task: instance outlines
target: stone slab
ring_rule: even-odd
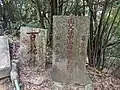
[[[47,30],[45,29],[35,28],[25,27],[21,27],[20,32],[20,46],[21,60],[25,61],[26,63],[27,61],[30,67],[32,66],[33,67],[40,67],[44,69],[45,67],[45,57],[46,51],[47,35]],[[31,64],[33,65],[30,65]]]
[[[64,85],[59,84],[61,83],[55,82],[54,83],[52,87],[52,90],[94,90],[92,86],[92,84],[88,83],[90,84],[85,85],[81,85],[77,86],[73,85],[66,85],[68,84]]]
[[[10,55],[9,50],[8,37],[6,36],[0,36],[0,78],[3,78],[10,75],[11,66],[10,63]]]
[[[76,84],[85,84],[86,79],[85,74],[85,70],[86,70],[85,66],[87,54],[87,33],[89,29],[89,20],[84,17],[74,16],[70,15],[72,16],[54,16],[53,19],[53,66],[52,75],[51,75],[53,80],[57,82],[65,83]]]

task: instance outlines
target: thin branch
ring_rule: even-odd
[[[111,46],[120,44],[120,40],[118,40],[112,43],[110,43],[102,47],[102,48],[106,48],[107,46],[107,48]]]
[[[85,0],[83,0],[83,16],[85,16]]]
[[[66,14],[66,10],[68,6],[68,1],[65,5],[64,12],[64,16]]]
[[[42,19],[44,19],[42,14],[41,13],[41,5],[38,4],[40,4],[39,0],[35,0],[36,4],[36,8],[38,9],[39,18],[40,20],[40,24],[42,28],[45,28],[44,24],[44,20]]]
[[[102,30],[100,38],[102,38],[103,35],[107,24],[109,20],[112,10],[112,8],[111,6],[109,13],[109,14],[105,23]]]
[[[94,3],[91,5],[100,5],[104,6],[105,2],[106,1],[102,1],[100,2]],[[88,4],[80,7],[81,8],[86,7],[90,7],[89,3],[86,1],[88,0],[85,0]],[[106,3],[109,5],[113,3],[115,1],[111,1],[111,2]]]
[[[45,18],[48,22],[49,25],[50,23],[49,17],[48,19],[46,16],[46,14],[43,10],[43,14]]]
[[[102,22],[106,11],[107,7],[109,1],[107,0],[106,1],[103,8],[101,16],[100,21],[98,28],[97,38],[98,37],[99,37],[102,25]]]
[[[61,2],[59,6],[57,7],[60,7],[65,3],[69,1],[70,0],[66,0],[66,1]]]
[[[119,12],[120,8],[119,6],[115,15],[112,23],[110,28],[108,32],[107,39],[108,40],[110,34],[113,27],[115,21]]]

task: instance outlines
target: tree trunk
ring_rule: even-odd
[[[40,12],[42,12],[41,7],[39,0],[35,0],[37,9],[39,14],[39,18],[40,26],[41,28],[45,28],[44,21],[44,17],[42,13]]]
[[[50,3],[50,10],[49,17],[50,15],[49,19],[50,17],[50,23],[49,32],[50,30],[49,35],[49,46],[52,47],[53,40],[52,40],[53,26],[53,15],[57,15],[57,0],[51,0]]]

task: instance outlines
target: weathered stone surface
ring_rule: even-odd
[[[73,16],[54,16],[53,21],[53,63],[52,78],[54,81],[63,83],[78,84],[85,84],[85,72],[86,68],[85,67],[85,63],[87,55],[87,34],[89,26],[89,22],[85,17]]]
[[[112,74],[116,77],[120,79],[120,65]]]
[[[86,87],[83,85],[77,85],[65,84],[61,84],[57,82],[54,82],[53,85],[52,90],[88,90],[84,88]]]
[[[10,55],[9,50],[8,37],[6,36],[0,36],[0,78],[2,78],[10,75],[10,68],[11,70],[10,61]]]
[[[46,51],[47,35],[47,30],[45,29],[35,28],[25,27],[21,27],[20,32],[20,44],[21,60],[25,61],[24,62],[26,61],[30,67],[38,67],[44,69],[45,67],[45,57]]]

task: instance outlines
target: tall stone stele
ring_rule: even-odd
[[[89,22],[87,18],[78,16],[74,16],[70,15],[71,16],[54,16],[53,19],[53,62],[52,75],[51,75],[53,80],[56,82],[66,83],[71,84],[85,84],[85,70],[86,70],[85,66],[87,54],[87,34],[89,27]]]
[[[30,67],[38,67],[39,65],[39,68],[45,69],[45,60],[46,56],[45,58],[46,51],[47,35],[47,31],[46,29],[36,28],[25,27],[21,27],[20,32],[20,46],[21,60],[26,61],[24,62],[28,61],[27,62]]]

